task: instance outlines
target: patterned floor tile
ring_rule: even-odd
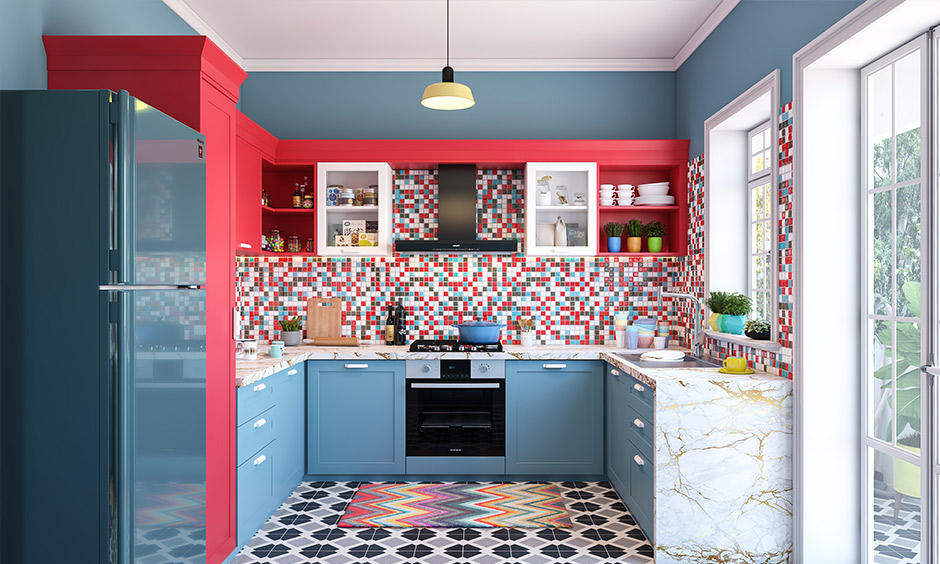
[[[624,563],[647,564],[653,562],[651,547],[608,482],[561,482],[557,484],[572,521],[572,528],[340,528],[336,525],[361,482],[302,482],[233,560],[233,564],[296,564],[310,562],[329,564],[551,564],[559,563],[590,564]]]

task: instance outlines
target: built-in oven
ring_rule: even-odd
[[[505,455],[505,361],[456,359],[412,361],[406,362],[406,456],[458,456],[501,457]]]

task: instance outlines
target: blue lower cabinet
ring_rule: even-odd
[[[405,363],[401,361],[309,361],[307,368],[307,472],[311,474],[347,474],[358,475],[381,474],[405,474]]]
[[[274,468],[274,476],[275,490],[285,497],[291,493],[301,481],[305,467],[305,388],[306,382],[305,362],[278,373],[279,381],[275,391],[276,407],[278,418],[276,427],[277,445],[276,453],[278,461]]]
[[[276,453],[276,440],[249,456],[247,460],[237,467],[237,541],[239,545],[245,544],[276,509],[281,501],[281,497],[276,494],[274,487],[274,469],[277,462]]]
[[[604,384],[603,363],[598,361],[508,361],[506,367],[506,473],[537,475],[602,475],[604,471]]]
[[[633,443],[629,443],[629,475],[630,503],[627,504],[631,513],[651,543],[654,541],[653,530],[654,502],[654,477],[655,469],[652,458],[642,453]]]
[[[629,456],[627,428],[627,397],[629,393],[627,388],[626,377],[621,370],[610,365],[606,365],[606,431],[605,435],[606,447],[606,472],[609,480],[625,504],[630,505],[629,475]]]

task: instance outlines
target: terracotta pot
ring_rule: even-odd
[[[635,253],[641,251],[642,247],[642,237],[629,237],[626,239],[627,243],[627,252]]]

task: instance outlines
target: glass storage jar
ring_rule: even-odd
[[[293,253],[300,253],[300,242],[299,237],[295,234],[293,234],[288,237],[287,244],[287,251]]]

